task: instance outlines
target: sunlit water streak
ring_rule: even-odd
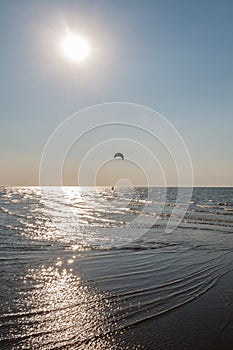
[[[164,197],[164,189],[151,189],[150,203],[147,202],[148,189],[142,189],[113,191],[109,188],[65,188],[62,192],[55,188],[47,188],[42,194],[39,188],[2,188],[0,194],[0,262],[0,291],[1,305],[0,328],[0,349],[127,349],[123,341],[119,345],[119,336],[136,325],[165,314],[196,299],[212,288],[216,283],[231,267],[233,244],[233,189],[194,189],[193,197],[188,211],[181,225],[171,234],[165,234],[165,226],[175,204],[177,189],[167,189],[166,204],[161,213],[160,206]],[[122,235],[131,230],[140,230],[143,225],[148,228],[149,232],[133,241],[127,240],[123,246],[114,248],[108,244],[114,228],[122,228]],[[159,218],[153,227],[149,226],[146,218],[153,215]],[[143,219],[137,224],[132,220],[140,213]],[[138,344],[131,342],[130,349],[140,348]],[[149,203],[147,210],[141,211]]]

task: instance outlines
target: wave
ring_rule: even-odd
[[[37,268],[29,269],[17,281],[17,289],[12,296],[11,310],[4,310],[0,318],[0,328],[2,336],[0,342],[1,346],[14,344],[14,349],[27,348],[47,350],[52,349],[61,349],[65,346],[71,349],[81,349],[84,344],[90,349],[96,350],[99,339],[106,339],[106,349],[111,348],[108,337],[114,341],[114,336],[138,324],[165,314],[174,310],[196,299],[213,288],[216,283],[229,269],[231,262],[231,256],[227,251],[223,254],[211,253],[207,258],[206,253],[182,248],[179,252],[175,249],[168,251],[165,247],[156,253],[135,252],[131,254],[118,250],[100,253],[93,255],[89,253],[72,264],[72,270],[68,270],[68,264],[60,267],[43,262]],[[66,260],[67,256],[63,253],[61,259]]]

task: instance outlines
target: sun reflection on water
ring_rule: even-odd
[[[18,322],[19,328],[17,332],[13,337],[19,342],[15,349],[27,348],[34,349],[40,348],[45,350],[54,348],[85,349],[121,349],[114,339],[114,334],[117,332],[121,333],[121,330],[117,330],[117,325],[111,312],[112,305],[108,299],[108,295],[97,291],[94,285],[86,282],[72,273],[72,269],[66,268],[62,268],[63,263],[59,260],[57,261],[62,263],[58,266],[42,266],[37,269],[30,269],[22,281],[25,287],[21,292],[19,309],[21,310]]]

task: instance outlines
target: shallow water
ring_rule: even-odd
[[[110,188],[46,188],[42,189],[35,187],[2,187],[0,193],[0,261],[0,293],[1,305],[0,328],[0,345],[2,349],[126,349],[124,342],[119,345],[118,339],[120,335],[149,320],[160,317],[198,299],[202,295],[211,290],[222,277],[232,269],[233,235],[233,188],[195,188],[189,205],[189,209],[179,227],[171,234],[166,233],[166,224],[176,203],[177,188],[166,189],[144,188],[111,190]],[[131,341],[130,349],[144,348],[141,344]]]

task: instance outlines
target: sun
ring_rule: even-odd
[[[70,33],[69,33],[62,39],[61,44],[61,48],[64,56],[71,61],[75,63],[78,63],[85,62],[88,57],[90,53],[90,46],[88,40],[83,37],[83,36]]]

